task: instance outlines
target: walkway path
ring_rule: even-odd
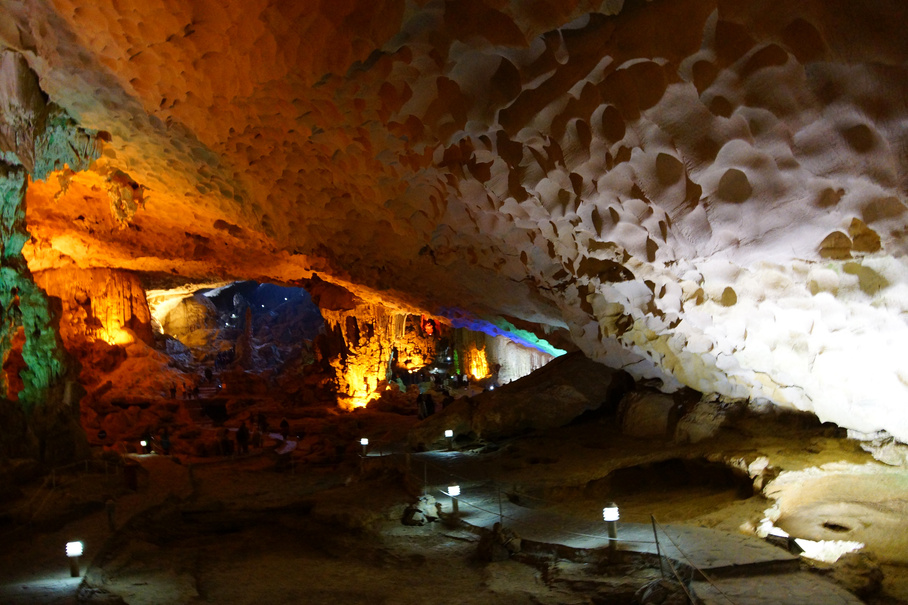
[[[104,509],[71,522],[54,532],[34,532],[27,528],[2,535],[4,545],[0,552],[0,602],[4,605],[71,605],[77,602],[76,595],[83,580],[86,567],[101,551],[112,535]],[[169,497],[186,498],[193,492],[188,468],[176,463],[170,457],[153,455],[129,456],[139,462],[148,474],[147,481],[155,486],[155,490],[143,490],[123,496],[116,501],[114,518],[117,528],[121,527],[137,514],[161,504]],[[66,541],[83,541],[84,552],[81,558],[81,576],[74,578],[70,577],[70,568],[64,552]]]
[[[808,572],[800,572],[799,557],[752,536],[689,526],[659,526],[659,544],[662,555],[670,560],[685,581],[693,577],[690,590],[707,605],[803,605],[807,603],[829,605],[850,605],[862,603],[855,596],[829,581]],[[458,502],[462,522],[488,530],[501,519],[526,542],[552,547],[563,556],[573,551],[606,550],[609,545],[606,524],[517,505],[508,500],[506,493],[493,480],[471,481],[463,473],[470,465],[470,455],[439,452],[413,454],[413,461],[420,470],[424,461],[429,485],[437,486],[433,493],[449,512],[450,500],[442,493],[456,480],[462,489]],[[617,551],[657,555],[652,525],[619,522]]]

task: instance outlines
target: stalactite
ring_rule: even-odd
[[[153,340],[150,314],[144,291],[137,277],[128,272],[109,269],[97,269],[85,270],[69,268],[38,272],[34,275],[35,282],[51,296],[61,299],[63,315],[60,322],[60,333],[64,343],[83,341],[102,340],[110,344],[127,344],[136,340],[151,344]]]
[[[469,376],[474,380],[489,380],[494,384],[506,384],[529,374],[547,364],[554,356],[540,350],[525,346],[502,336],[495,336],[463,328],[458,328],[453,331],[453,337],[457,370]]]
[[[26,174],[24,169],[0,164],[0,201],[3,219],[2,282],[0,289],[0,305],[2,309],[2,335],[0,339],[0,354],[4,362],[9,358],[14,338],[21,328],[25,336],[20,353],[25,363],[18,373],[22,383],[21,393],[9,393],[7,373],[3,373],[0,393],[5,397],[18,400],[28,413],[36,406],[46,402],[50,393],[66,374],[66,357],[56,332],[56,317],[44,292],[34,282],[20,251],[28,236],[24,222],[25,209]]]
[[[22,276],[28,270],[20,251],[28,237],[24,227],[25,217],[24,199],[26,183],[26,175],[24,169],[13,167],[5,163],[0,163],[0,258],[2,262],[0,266],[0,361],[5,368],[12,350],[13,342],[23,326],[21,304],[20,287],[24,286]],[[9,393],[9,382],[5,371],[0,373],[0,396],[18,400],[18,393]]]
[[[380,305],[362,303],[348,311],[322,310],[322,314],[329,328],[328,333],[342,338],[341,346],[330,350],[340,351],[329,356],[328,362],[335,369],[340,406],[349,409],[365,406],[380,394],[380,388],[388,381],[393,355],[396,350],[398,364],[409,369],[418,369],[431,362],[436,354],[435,337],[421,332],[417,315],[410,322],[408,314],[388,309]]]
[[[490,376],[490,370],[486,355],[485,348],[481,348],[471,345],[463,352],[465,372],[474,380],[481,380]]]

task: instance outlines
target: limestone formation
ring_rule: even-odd
[[[4,101],[0,119],[0,238],[0,364],[0,395],[5,415],[13,419],[3,437],[8,452],[35,457],[42,462],[57,462],[85,454],[85,438],[78,421],[78,403],[73,372],[59,335],[60,309],[34,281],[21,249],[31,236],[26,229],[26,193],[29,174],[44,179],[50,170],[71,166],[78,170],[86,168],[96,155],[95,136],[78,128],[64,111],[45,103],[34,74],[19,54],[2,49],[0,53],[0,85]],[[20,414],[8,402],[18,402]]]
[[[317,278],[343,288],[365,303],[454,324],[459,321],[508,322],[540,337],[568,341],[592,358],[672,391],[684,386],[729,399],[762,399],[867,433],[883,429],[908,442],[908,379],[901,350],[908,336],[906,283],[906,42],[902,32],[908,9],[899,0],[755,1],[420,2],[357,0],[343,3],[277,2],[166,3],[100,0],[0,2],[0,150],[15,190],[29,171],[27,229],[4,230],[4,247],[21,247],[32,272],[60,267],[109,268],[198,282],[244,279],[290,284]],[[4,281],[4,326],[12,325],[9,292]],[[16,333],[5,328],[3,351]],[[18,210],[4,203],[4,220]]]
[[[429,417],[410,432],[410,444],[421,449],[442,444],[445,430],[453,430],[455,435],[494,440],[563,426],[585,413],[598,413],[602,415],[614,412],[618,402],[632,384],[627,375],[593,362],[577,352],[557,358],[541,369],[515,382],[455,402],[441,413]]]
[[[60,322],[60,335],[65,342],[103,340],[110,344],[126,344],[137,340],[150,344],[152,340],[151,318],[143,287],[137,277],[127,272],[105,269],[81,270],[70,268],[44,271],[35,274],[35,283],[51,297],[60,299],[62,314]]]

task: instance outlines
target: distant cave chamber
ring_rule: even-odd
[[[443,391],[468,385],[477,391],[512,382],[545,365],[553,356],[503,335],[451,327],[446,320],[363,303],[341,310],[321,309],[304,288],[242,282],[145,290],[152,278],[123,270],[70,268],[37,272],[34,282],[46,291],[59,315],[59,334],[78,371],[76,401],[84,430],[93,445],[113,446],[122,441],[134,442],[147,431],[158,431],[168,424],[188,435],[201,418],[222,423],[243,396],[267,396],[294,406],[330,404],[349,410],[369,405],[393,391],[411,398],[428,389]],[[23,387],[18,374],[28,365],[22,355],[23,330],[14,337],[3,366],[12,400]],[[182,399],[196,399],[188,409]]]

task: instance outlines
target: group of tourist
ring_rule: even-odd
[[[444,399],[437,403],[430,393],[422,393],[417,396],[417,416],[420,421],[436,413],[441,411],[454,401],[454,397],[445,389],[440,389]]]
[[[186,383],[183,381],[181,387],[182,399],[199,399],[199,386],[197,385],[187,387]],[[170,398],[176,400],[178,388],[175,382],[172,382],[170,386]]]
[[[236,349],[232,348],[227,350],[218,352],[216,356],[214,365],[216,370],[227,367],[234,361],[236,356],[235,350]]]
[[[250,446],[254,449],[262,448],[263,442],[263,435],[258,426],[254,425],[251,432],[245,421],[243,421],[231,437],[231,431],[227,428],[222,426],[218,431],[216,446],[216,454],[224,456],[229,456],[234,454],[241,455],[248,454],[250,450]]]

